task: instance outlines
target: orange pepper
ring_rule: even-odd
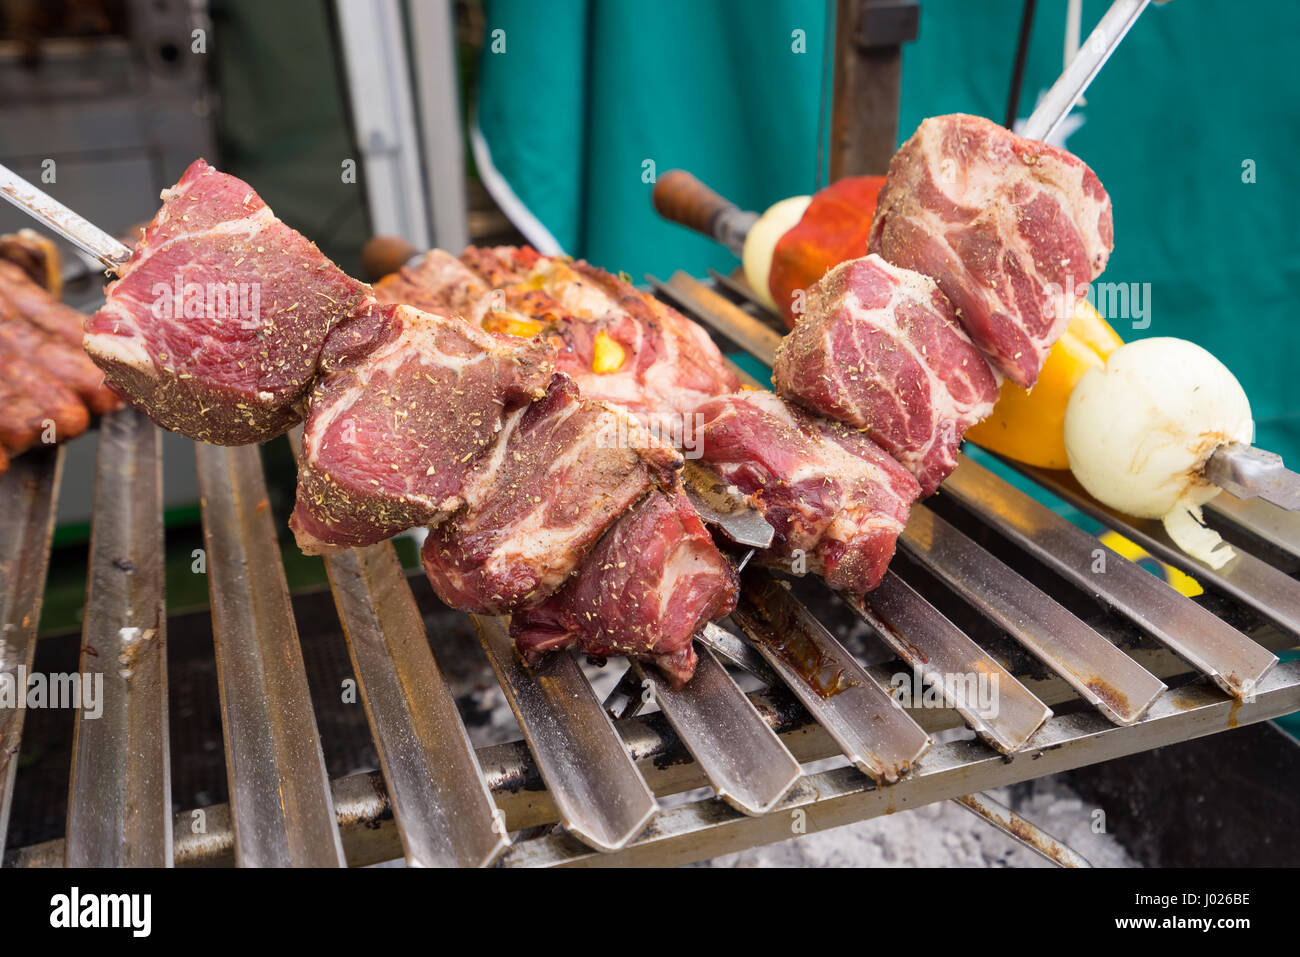
[[[1028,391],[1008,380],[1003,383],[998,400],[990,417],[966,431],[966,438],[984,448],[1030,465],[1054,469],[1065,469],[1070,466],[1064,440],[1064,418],[1069,397],[1078,381],[1089,369],[1103,367],[1108,356],[1124,342],[1087,300],[1079,300],[1073,317],[1061,339],[1050,350],[1034,387]]]
[[[593,347],[592,372],[599,374],[605,374],[617,371],[625,361],[626,353],[621,344],[606,332],[601,329],[594,338]]]
[[[489,332],[509,335],[521,338],[531,338],[541,331],[544,327],[542,323],[530,317],[517,313],[508,311],[494,310],[486,315],[482,321],[482,327]]]

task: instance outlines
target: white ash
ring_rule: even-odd
[[[944,801],[720,857],[697,865],[707,867],[1052,867],[1056,866],[953,802]],[[1141,867],[1113,836],[1092,832],[1092,808],[1060,779],[1048,776],[1023,785],[990,790],[988,794],[1086,858],[1094,867]]]

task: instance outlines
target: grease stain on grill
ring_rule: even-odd
[[[1007,830],[1023,843],[1038,850],[1046,856],[1059,863],[1070,858],[1065,847],[1039,830],[1019,816],[1012,814],[1006,822]]]
[[[1127,697],[1103,679],[1094,675],[1084,683],[1095,695],[1111,709],[1118,714],[1127,713],[1130,709],[1130,703]]]
[[[119,674],[123,679],[130,680],[134,675],[136,666],[141,656],[158,635],[154,628],[142,629],[129,627],[121,629],[119,637],[120,645],[118,655]]]
[[[765,642],[779,654],[820,697],[828,699],[852,687],[855,682],[845,676],[844,671],[828,663],[824,654],[815,642],[802,633],[792,630],[776,641],[769,640]]]
[[[857,682],[850,678],[825,655],[816,639],[793,608],[771,599],[771,589],[783,587],[774,580],[751,575],[746,577],[744,599],[747,608],[753,612],[753,624],[758,626],[750,636],[773,651],[796,672],[803,681],[823,699],[828,699],[853,687]]]
[[[1242,703],[1242,699],[1235,696],[1231,698],[1226,726],[1227,729],[1235,729],[1238,724],[1238,716]]]

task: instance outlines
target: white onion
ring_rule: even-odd
[[[1121,347],[1109,356],[1104,368],[1090,369],[1072,390],[1065,421],[1065,441],[1072,472],[1088,492],[1103,503],[1130,516],[1161,519],[1170,536],[1183,550],[1218,569],[1235,555],[1214,531],[1204,527],[1200,506],[1221,491],[1200,474],[1211,455],[1224,444],[1253,442],[1254,426],[1248,399],[1239,382],[1221,362],[1203,348],[1179,338],[1142,339]]]
[[[780,311],[770,294],[769,279],[773,255],[777,242],[789,229],[798,224],[811,202],[812,196],[796,196],[779,201],[768,209],[751,228],[745,239],[742,261],[743,269],[747,280],[761,300],[774,311]]]

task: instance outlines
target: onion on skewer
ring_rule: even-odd
[[[1087,371],[1072,392],[1066,412],[1065,439],[1071,470],[1087,491],[1104,504],[1135,517],[1160,519],[1170,536],[1179,547],[1217,570],[1236,555],[1218,534],[1204,525],[1200,506],[1221,491],[1202,475],[1209,458],[1223,445],[1253,442],[1254,425],[1247,395],[1231,372],[1209,352],[1186,340],[1159,336],[1128,344],[1111,353],[1104,367]]]

